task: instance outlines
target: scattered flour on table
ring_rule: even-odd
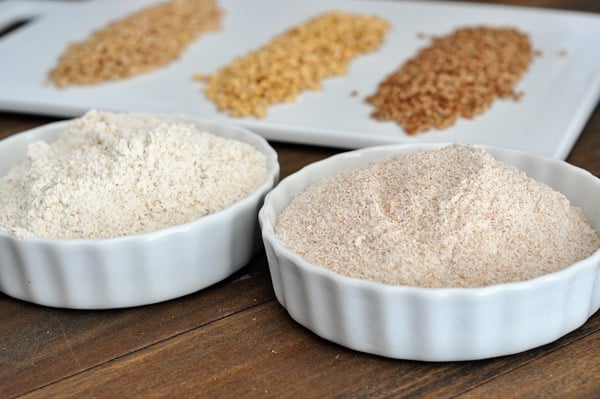
[[[0,229],[25,237],[33,236],[53,238],[106,238],[148,232],[188,222],[223,209],[248,195],[261,184],[267,174],[266,157],[251,145],[200,131],[194,124],[129,114],[117,114],[92,110],[73,122],[61,137],[49,144],[43,141],[32,142],[28,149],[28,160],[14,167],[6,176],[0,178]]]
[[[488,153],[475,147],[455,144],[435,151],[422,151],[393,157],[327,178],[298,193],[277,219],[276,234],[286,246],[309,261],[348,276],[391,284],[427,287],[473,287],[528,279],[558,270],[589,256],[600,247],[600,238],[589,224],[582,208],[572,207],[564,195],[528,177],[522,172],[496,160]]]

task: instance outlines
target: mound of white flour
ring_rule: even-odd
[[[75,120],[61,137],[51,144],[41,141],[32,143],[28,150],[28,159],[15,167],[5,176],[0,179],[0,229],[25,237],[33,236],[52,238],[106,238],[148,232],[188,222],[223,209],[248,195],[264,180],[267,168],[265,156],[250,145],[199,131],[193,124],[127,114],[119,114],[91,111],[79,119]]]

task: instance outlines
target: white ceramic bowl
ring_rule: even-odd
[[[174,120],[193,122],[201,129],[219,136],[231,138],[250,144],[267,156],[268,171],[264,182],[250,195],[225,209],[188,223],[148,233],[108,239],[63,239],[21,238],[0,231],[0,291],[13,297],[39,304],[56,307],[91,309],[126,307],[149,304],[189,294],[222,280],[245,265],[260,247],[260,235],[257,214],[265,195],[278,182],[279,168],[276,153],[263,138],[243,128],[220,123],[172,116]],[[50,124],[15,135],[0,141],[0,175],[5,175],[12,165],[23,160],[29,143],[41,139],[53,142],[71,122],[65,121]]]
[[[324,338],[355,350],[395,358],[431,361],[473,360],[517,353],[551,342],[582,325],[600,306],[600,249],[590,257],[557,272],[521,282],[494,285],[478,288],[424,288],[389,285],[347,277],[310,263],[286,248],[273,232],[277,217],[295,194],[321,178],[363,165],[369,161],[420,149],[440,148],[446,144],[415,144],[382,146],[344,153],[310,165],[285,179],[268,194],[259,215],[272,281],[277,299],[287,310],[293,319]],[[600,180],[588,172],[559,160],[538,157],[515,151],[481,146],[495,157],[524,171],[531,177],[564,193],[574,205],[582,207],[596,230],[600,231]]]

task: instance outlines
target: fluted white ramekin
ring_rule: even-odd
[[[241,127],[221,123],[169,115],[172,120],[192,122],[204,131],[250,144],[267,157],[267,176],[261,185],[248,196],[223,210],[203,217],[194,221],[154,232],[109,239],[62,239],[22,238],[0,231],[0,291],[15,298],[47,306],[86,309],[116,308],[150,304],[189,294],[222,280],[245,265],[260,247],[260,235],[257,214],[265,195],[277,182],[279,175],[278,155],[263,138]],[[21,133],[0,141],[0,175],[5,175],[13,164],[25,159],[28,143],[41,139],[53,142],[67,127],[71,121],[50,124]]]
[[[278,216],[296,193],[322,178],[363,165],[370,161],[421,149],[440,148],[446,144],[410,144],[373,147],[341,154],[310,165],[283,180],[267,196],[259,215],[272,281],[277,299],[294,320],[326,339],[355,350],[395,358],[431,361],[473,360],[518,353],[553,341],[582,325],[600,306],[600,249],[591,256],[560,271],[525,281],[474,288],[424,288],[388,285],[344,276],[310,263],[290,250],[275,236],[274,229]],[[516,151],[482,146],[496,158],[526,172],[530,177],[543,182],[566,195],[573,205],[582,206],[596,231],[600,231],[600,180],[588,172],[559,160],[539,157]]]

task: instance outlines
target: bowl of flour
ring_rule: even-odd
[[[308,166],[283,180],[266,198],[259,217],[276,298],[295,320],[326,339],[356,350],[394,358],[433,361],[474,360],[516,353],[549,343],[580,326],[600,307],[600,208],[600,180],[588,172],[558,160],[543,158],[507,149],[454,144],[383,145],[344,153]]]
[[[220,123],[175,116],[157,116],[129,113],[114,113],[91,110],[80,118],[51,124],[12,136],[0,142],[0,290],[10,296],[47,306],[90,309],[127,307],[159,302],[194,292],[222,280],[244,266],[260,246],[257,212],[266,194],[277,182],[279,171],[276,153],[263,138],[243,128]]]

